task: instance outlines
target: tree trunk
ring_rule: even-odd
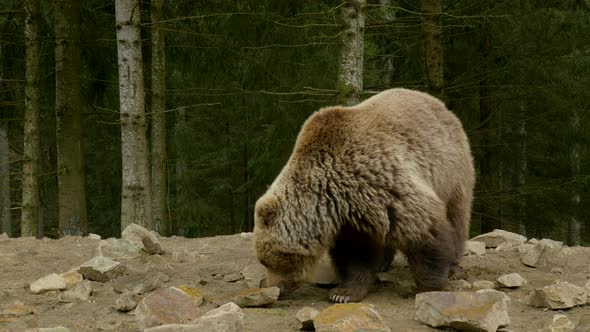
[[[176,161],[175,166],[175,192],[176,202],[181,195],[187,195],[186,180],[185,178],[186,174],[186,162],[183,158],[177,151]],[[186,112],[186,108],[180,108],[176,114],[175,129],[174,127],[175,132],[181,132],[185,128],[187,120]],[[173,234],[181,236],[186,236],[187,232],[187,229],[185,225],[178,222],[178,217],[172,219],[176,221],[173,225]],[[177,208],[173,211],[178,211],[178,205]]]
[[[572,178],[574,179],[574,187],[571,193],[571,211],[567,221],[567,237],[566,239],[567,245],[571,246],[580,245],[581,225],[578,219],[578,212],[580,208],[581,199],[581,195],[579,183],[579,180],[581,168],[581,150],[580,145],[577,139],[582,136],[580,118],[578,111],[574,110],[571,115],[570,124],[571,132],[575,134],[574,136],[576,140],[570,147],[569,155]]]
[[[119,70],[120,114],[121,127],[122,161],[122,192],[121,215],[121,230],[131,223],[135,223],[151,229],[153,228],[152,219],[152,209],[151,186],[149,175],[147,147],[144,90],[141,49],[140,26],[140,13],[139,0],[115,0],[118,60]]]
[[[527,212],[527,197],[523,189],[526,184],[526,178],[528,173],[527,150],[526,106],[521,104],[520,121],[517,134],[518,142],[517,146],[516,171],[516,184],[518,189],[517,204],[517,211],[516,216],[518,227],[518,233],[527,237],[526,224]]]
[[[25,62],[26,66],[25,81],[25,92],[24,138],[23,163],[21,237],[42,235],[37,233],[39,202],[39,184],[38,180],[39,140],[40,88],[39,84],[40,76],[40,42],[41,38],[40,25],[40,0],[26,0],[24,7],[26,15],[25,20]]]
[[[341,9],[340,18],[343,29],[341,33],[341,43],[340,60],[337,87],[337,103],[343,105],[353,105],[360,102],[363,89],[363,73],[364,51],[364,33],[365,19],[363,11],[366,4],[366,0],[347,0]]]
[[[11,201],[10,182],[11,178],[10,173],[10,152],[7,125],[4,123],[0,123],[0,206],[1,232],[6,234],[12,237],[11,208]]]
[[[83,160],[82,131],[81,126],[80,63],[80,0],[55,0],[54,22],[56,43],[55,48],[56,111],[57,127],[57,161],[59,216],[59,236],[87,234],[87,217],[85,191],[85,174]]]
[[[151,0],[151,18],[152,22],[151,35],[152,49],[151,82],[152,86],[151,91],[151,170],[153,205],[153,219],[154,229],[163,234],[169,235],[171,231],[169,221],[167,217],[167,162],[166,139],[165,84],[165,46],[164,32],[161,28],[161,21],[163,17],[162,9],[164,0]]]
[[[441,0],[420,0],[421,15],[423,38],[423,75],[425,84],[428,92],[442,99],[444,92],[443,58],[442,17],[442,9]]]

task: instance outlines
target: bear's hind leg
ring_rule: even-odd
[[[374,240],[368,235],[349,228],[342,230],[334,247],[331,251],[332,260],[342,280],[341,284],[329,291],[329,300],[336,303],[356,302],[361,301],[367,294],[375,282],[377,273],[383,261],[383,250],[381,246],[376,245]]]
[[[455,258],[451,265],[450,276],[459,277],[461,272],[459,264],[464,254],[464,246],[469,234],[469,228],[471,211],[472,197],[469,191],[459,187],[455,191],[447,204],[447,218],[454,230]]]

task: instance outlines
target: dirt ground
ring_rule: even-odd
[[[35,308],[35,314],[9,319],[0,317],[0,331],[13,331],[27,328],[65,326],[74,331],[97,331],[104,330],[127,331],[138,331],[133,314],[117,312],[113,307],[117,296],[110,283],[93,283],[93,293],[89,301],[80,301],[72,303],[60,303],[56,292],[34,294],[29,291],[29,283],[51,273],[63,273],[95,257],[98,241],[87,237],[66,237],[58,240],[25,238],[0,240],[0,308],[17,300]],[[159,271],[168,275],[171,279],[163,286],[195,285],[210,297],[223,296],[247,287],[244,281],[230,283],[223,280],[224,275],[238,273],[246,266],[257,263],[254,253],[251,239],[237,235],[195,239],[176,237],[160,239],[166,254],[146,257],[126,262],[128,269],[139,271]],[[546,266],[538,268],[530,268],[523,265],[517,252],[511,251],[493,252],[490,248],[485,256],[466,256],[462,264],[465,279],[471,282],[478,280],[494,280],[502,274],[519,272],[529,283],[521,289],[505,291],[511,299],[510,308],[511,325],[505,330],[516,331],[535,331],[549,325],[555,312],[531,307],[518,301],[532,289],[548,285],[559,279],[582,287],[590,277],[590,248],[573,247],[563,249],[558,258]],[[409,269],[398,262],[388,274],[393,282],[379,284],[363,302],[373,304],[392,331],[435,331],[414,320],[414,298],[406,291],[411,283]],[[327,300],[328,289],[306,284],[287,299],[280,300],[268,308],[245,308],[245,331],[294,331],[298,329],[295,317],[296,312],[305,305],[321,310],[331,305]],[[576,324],[582,314],[590,312],[590,305],[562,311]],[[206,298],[200,312],[214,308],[214,304]],[[172,252],[182,253],[184,262],[172,259]]]

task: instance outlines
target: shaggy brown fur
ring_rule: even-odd
[[[328,107],[315,113],[303,125],[290,159],[270,188],[256,203],[254,238],[258,258],[268,269],[269,284],[279,286],[283,294],[295,289],[325,252],[329,252],[344,283],[330,291],[330,300],[337,302],[359,301],[364,298],[375,279],[375,273],[390,264],[393,249],[400,250],[407,256],[418,290],[436,290],[444,287],[450,274],[458,265],[468,233],[474,181],[473,163],[468,141],[460,121],[437,99],[425,93],[404,89],[391,89],[378,94],[353,107]]]

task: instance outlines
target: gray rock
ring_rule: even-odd
[[[588,280],[585,284],[584,286],[587,296],[590,297],[590,280]]]
[[[496,285],[495,284],[494,282],[486,280],[477,280],[472,283],[473,290],[477,291],[478,290],[490,289],[494,289]]]
[[[507,242],[518,244],[524,243],[528,240],[523,236],[516,233],[509,232],[498,229],[494,230],[494,231],[487,233],[475,237],[470,241],[477,241],[485,243],[486,248],[495,248],[502,243]]]
[[[73,302],[77,300],[86,301],[88,300],[92,293],[92,282],[87,280],[83,280],[83,281],[77,284],[70,289],[60,294],[60,302]]]
[[[240,233],[240,236],[245,239],[251,239],[253,237],[253,233],[251,232],[244,232]]]
[[[140,327],[145,328],[165,324],[183,324],[193,320],[198,317],[199,313],[198,307],[192,297],[188,295],[180,289],[173,287],[157,289],[143,298],[138,305],[135,311],[136,318]]]
[[[430,292],[420,293],[416,295],[416,319],[423,323],[433,327],[452,327],[460,330],[473,331],[495,331],[500,327],[504,327],[510,324],[510,319],[508,315],[508,304],[510,300],[504,293],[499,291],[486,289],[475,292]]]
[[[279,296],[280,291],[278,287],[268,287],[270,288],[246,289],[234,294],[226,301],[221,302],[233,302],[240,307],[258,307],[268,305],[276,302]]]
[[[467,255],[475,255],[480,256],[485,254],[486,252],[486,247],[484,242],[476,241],[466,241],[465,246],[464,254]]]
[[[512,274],[507,274],[503,275],[498,278],[497,279],[498,284],[502,287],[513,288],[524,286],[527,282],[520,274],[516,273],[510,273]]]
[[[0,233],[0,241],[8,240],[10,238],[6,233],[2,233],[1,235]]]
[[[541,332],[564,332],[573,331],[576,327],[574,323],[570,321],[568,317],[562,314],[557,314],[553,316],[552,323],[548,326],[538,331]]]
[[[266,269],[263,265],[259,264],[254,264],[245,267],[241,272],[242,275],[246,283],[249,288],[257,288],[264,287],[266,282]]]
[[[541,240],[526,252],[521,258],[522,263],[528,266],[533,267],[537,267],[544,266],[550,258],[555,256],[559,252],[560,246],[555,245],[555,243],[548,242],[544,242],[544,240]]]
[[[149,231],[145,228],[139,225],[132,223],[125,228],[122,233],[122,239],[128,240],[128,241],[142,245],[145,249],[147,253],[152,254],[162,254],[163,252],[160,242],[158,238],[154,233]]]
[[[495,248],[495,252],[510,251],[518,251],[519,246],[525,245],[527,244],[519,244],[512,242],[504,242],[500,244]]]
[[[373,306],[362,303],[347,303],[332,305],[315,316],[313,320],[316,332],[351,331],[391,332],[391,329],[385,325],[379,313],[375,310]]]
[[[110,238],[105,240],[101,240],[98,244],[97,250],[98,256],[102,256],[109,257],[116,260],[126,260],[138,258],[145,254],[143,246],[123,239]]]
[[[313,308],[309,307],[304,307],[296,313],[296,317],[301,326],[300,330],[308,331],[312,331],[315,330],[313,320],[319,313],[319,311]]]
[[[572,283],[558,281],[551,285],[536,289],[525,299],[525,303],[537,307],[545,307],[554,310],[571,308],[575,306],[587,304],[587,296],[584,288],[571,284]]]
[[[537,243],[542,243],[551,248],[557,249],[561,249],[563,246],[563,242],[549,239],[542,239]]]
[[[63,277],[57,274],[53,273],[49,275],[39,279],[30,284],[30,291],[36,294],[43,293],[48,291],[61,290],[67,287],[66,283]]]
[[[71,329],[62,326],[58,326],[56,327],[44,328],[40,328],[36,331],[41,332],[69,332],[70,330]]]
[[[125,271],[125,267],[120,263],[109,258],[101,256],[97,256],[81,265],[78,270],[86,279],[102,282],[106,282],[111,280],[119,276]]]
[[[212,310],[189,324],[168,324],[149,328],[144,330],[144,332],[241,332],[244,328],[244,314],[238,306],[232,303],[228,303],[214,310]]]
[[[539,242],[539,240],[535,238],[532,238],[528,240],[527,243],[533,244],[533,245]]]
[[[125,293],[119,295],[115,302],[115,304],[114,308],[119,311],[123,312],[127,312],[132,310],[136,308],[138,304],[139,298],[139,296],[133,293],[129,292],[125,292]]]
[[[145,294],[156,289],[169,280],[168,275],[160,272],[150,272],[146,273],[131,274],[123,276],[116,279],[113,284],[113,288],[116,292],[121,293],[130,292],[139,295]]]
[[[97,234],[91,233],[89,233],[88,236],[88,238],[95,240],[101,240],[101,236]]]
[[[225,275],[223,279],[224,279],[225,282],[235,282],[240,280],[241,278],[242,280],[242,275],[238,273],[230,273],[232,274]]]

